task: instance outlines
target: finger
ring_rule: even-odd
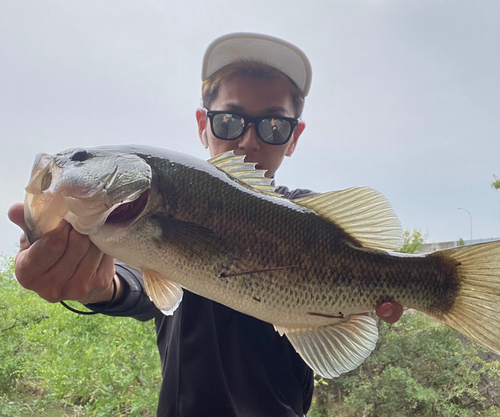
[[[111,280],[114,275],[114,265],[105,272],[100,267],[103,261],[104,255],[92,242],[89,242],[89,246],[87,251],[80,261],[74,273],[66,283],[62,296],[66,299],[89,302],[89,298],[95,298],[95,295],[108,289],[111,284]]]
[[[20,241],[20,249],[23,250],[29,248],[30,244],[26,236],[26,228],[24,216],[24,205],[21,203],[16,203],[10,207],[8,211],[8,217],[10,221],[20,227],[24,232],[21,236]]]
[[[20,251],[23,251],[28,249],[29,247],[30,249],[31,244],[28,239],[26,234],[24,233],[23,233],[20,238]]]
[[[92,245],[88,236],[83,235],[71,228],[68,236],[67,243],[64,253],[55,264],[42,275],[42,281],[47,285],[46,290],[39,294],[44,298],[51,302],[56,302],[65,299],[69,299],[66,294],[67,290],[66,285],[71,281],[77,270],[82,260],[86,255]]]
[[[391,324],[397,322],[401,317],[403,313],[403,307],[401,304],[394,302],[384,302],[379,304],[376,308],[376,313],[379,318],[384,321]]]
[[[37,286],[37,282],[42,275],[43,275],[55,265],[65,252],[71,227],[67,222],[62,221],[57,228],[41,237],[40,239],[30,246],[25,237],[21,238],[21,249],[16,258],[16,275],[20,283],[27,288],[35,290],[33,285]],[[38,285],[42,285],[40,281]]]
[[[115,259],[102,253],[94,245],[94,247],[97,252],[94,256],[100,256],[100,261],[88,280],[84,297],[74,298],[83,304],[102,302],[106,302],[110,300],[113,294],[113,287],[112,282],[115,275]]]
[[[102,282],[103,279],[110,282],[114,276],[116,271],[115,270],[115,260],[114,258],[104,254],[97,270],[96,275]]]
[[[18,226],[25,231],[24,211],[24,207],[23,203],[16,203],[9,208],[8,212],[8,216],[9,220]]]

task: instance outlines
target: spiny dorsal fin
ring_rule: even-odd
[[[281,195],[274,192],[276,188],[272,183],[274,181],[270,178],[265,177],[266,170],[261,170],[255,169],[256,164],[252,163],[244,162],[245,156],[246,155],[236,156],[233,151],[229,151],[207,160],[219,169],[227,174],[240,183],[256,191],[273,196],[282,197]]]
[[[403,244],[402,229],[399,221],[391,206],[385,197],[376,190],[366,187],[353,187],[348,189],[337,191],[333,191],[313,196],[294,200],[295,203],[308,208],[323,216],[337,225],[367,248],[391,251],[399,250]]]
[[[342,322],[317,328],[303,329],[290,329],[274,326],[281,335],[285,334],[296,351],[313,370],[320,375],[327,378],[332,378],[356,368],[368,357],[375,347],[378,336],[378,329],[374,319],[368,316],[354,315]]]

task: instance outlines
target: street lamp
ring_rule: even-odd
[[[471,213],[467,210],[463,208],[459,208],[457,209],[465,211],[469,214],[470,220],[470,236],[471,234],[470,241],[472,245],[472,218]]]

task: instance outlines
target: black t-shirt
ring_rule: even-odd
[[[170,417],[237,416],[250,417],[293,417],[306,414],[311,404],[314,386],[313,373],[296,352],[285,336],[280,336],[272,325],[185,290],[182,302],[172,316],[165,316],[155,307],[145,292],[142,277],[139,271],[117,262],[116,271],[124,282],[125,294],[121,301],[107,309],[104,314],[115,316],[129,316],[141,320],[155,319],[158,346],[161,362],[163,379],[159,399],[157,417]],[[285,187],[280,187],[277,191],[292,199],[315,194],[307,190],[296,190],[291,192]]]

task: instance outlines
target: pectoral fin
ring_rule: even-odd
[[[370,354],[375,347],[378,336],[378,330],[374,319],[367,316],[353,315],[347,320],[336,324],[310,329],[288,329],[274,326],[281,335],[285,334],[295,349],[303,359],[315,372],[324,377],[329,378],[337,377],[341,374],[357,368]]]
[[[146,291],[150,298],[159,310],[166,315],[172,315],[179,305],[182,299],[183,291],[180,285],[169,280],[156,271],[148,269],[141,270],[143,277]]]

